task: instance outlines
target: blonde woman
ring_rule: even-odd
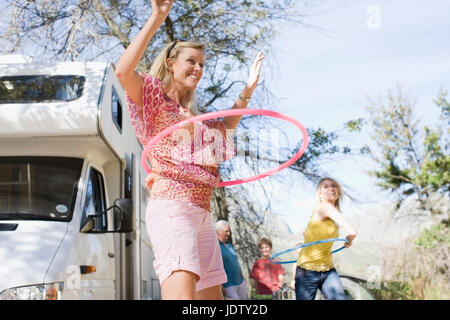
[[[170,136],[161,140],[149,153],[153,173],[148,176],[146,182],[151,194],[148,200],[146,221],[155,256],[154,266],[161,284],[163,299],[222,299],[221,283],[227,282],[216,234],[212,223],[210,211],[210,201],[212,190],[219,181],[218,161],[191,162],[178,159],[173,140]],[[137,137],[142,144],[146,145],[151,138],[166,128],[187,118],[192,117],[196,86],[202,77],[205,63],[204,45],[197,42],[174,41],[165,46],[153,63],[149,73],[139,73],[135,70],[153,36],[169,14],[174,1],[151,0],[152,11],[151,16],[120,58],[116,65],[116,74],[126,93],[131,120]],[[209,131],[221,135],[221,145],[229,159],[235,152],[231,139],[227,134],[227,129],[234,129],[240,121],[241,116],[225,117],[223,121],[213,120],[200,124],[201,133],[207,135]],[[257,85],[263,56],[260,52],[253,63],[247,83],[232,108],[246,108],[249,100]],[[184,150],[191,151],[191,142]]]
[[[344,291],[339,277],[333,264],[331,249],[333,243],[324,243],[302,248],[298,257],[295,278],[296,300],[313,300],[318,289],[321,290],[326,300],[345,300]],[[337,225],[342,226],[349,235],[345,238],[349,241],[344,246],[349,248],[357,234],[356,230],[343,216],[340,211],[340,205],[343,195],[341,186],[336,180],[326,177],[319,181],[317,189],[317,196],[318,200],[304,234],[304,242],[309,243],[315,241],[332,238],[337,238],[339,234]]]

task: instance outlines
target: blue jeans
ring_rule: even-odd
[[[346,300],[342,284],[338,274],[334,268],[324,272],[319,272],[307,270],[297,266],[295,278],[295,284],[296,300],[314,300],[318,289],[320,289],[326,300]]]

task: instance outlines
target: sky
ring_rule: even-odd
[[[299,1],[296,10],[308,16],[304,22],[322,30],[318,31],[302,26],[285,25],[278,29],[279,35],[273,44],[277,57],[268,56],[264,63],[276,66],[273,75],[264,74],[266,86],[281,99],[275,109],[300,121],[305,127],[312,128],[322,127],[328,131],[339,130],[347,120],[367,117],[368,96],[374,100],[399,84],[408,97],[417,100],[416,113],[422,124],[434,124],[438,116],[438,109],[432,102],[436,97],[440,88],[450,90],[450,20],[448,16],[450,1],[446,0],[419,1],[415,0],[372,1],[362,0],[329,0],[316,2],[312,6],[299,5],[304,1]],[[366,174],[365,170],[373,168],[373,163],[367,159],[359,157],[350,157],[325,164],[324,168],[334,177],[358,193],[358,203],[345,198],[343,214],[363,214],[364,203],[371,204],[383,203],[392,199],[375,187],[375,180]],[[286,221],[294,232],[303,231],[312,212],[314,201],[314,189],[310,186],[301,184],[287,187],[284,193],[277,183],[272,189],[274,198],[273,210]],[[363,133],[354,138],[355,145],[362,145],[370,138]],[[292,145],[300,138],[300,134],[291,133]],[[287,179],[287,173],[279,173],[279,179]]]

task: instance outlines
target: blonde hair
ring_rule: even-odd
[[[183,41],[175,40],[176,42],[174,46],[174,42],[168,43],[155,59],[150,68],[149,73],[153,76],[161,80],[162,84],[164,85],[165,89],[168,87],[171,80],[171,74],[169,71],[169,67],[167,63],[167,58],[172,58],[176,60],[179,54],[181,48],[190,48],[199,49],[203,51],[205,47],[205,45],[199,42]],[[195,91],[189,91],[184,98],[181,104],[187,108],[195,114],[194,110],[195,98]]]
[[[334,206],[340,211],[340,205],[343,198],[343,193],[341,185],[340,186],[339,182],[332,178],[328,177],[321,178],[317,186],[316,195],[316,199],[319,203],[320,201],[320,191],[322,186],[325,181],[330,181],[336,184],[338,191],[338,197],[335,202]]]

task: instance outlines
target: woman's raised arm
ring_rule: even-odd
[[[162,24],[168,15],[174,0],[152,0],[151,3],[152,9],[152,13],[150,17],[143,27],[124,52],[119,59],[116,65],[115,72],[121,84],[131,98],[142,107],[142,81],[139,75],[135,70],[138,64],[142,58],[149,43],[158,29]]]
[[[255,58],[252,67],[251,66],[249,77],[245,87],[239,96],[239,97],[231,109],[246,108],[249,102],[250,98],[257,86],[260,74],[262,64],[262,60],[265,58],[262,52],[260,51]],[[224,118],[223,123],[227,129],[235,129],[241,120],[242,116],[230,116]]]

